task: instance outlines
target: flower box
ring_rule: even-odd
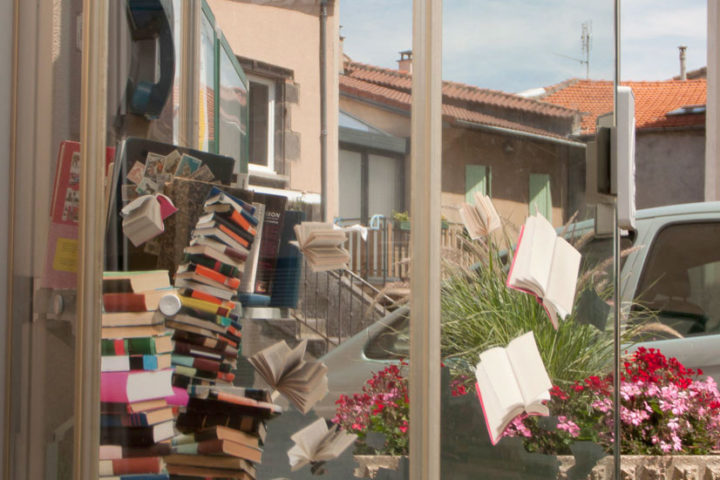
[[[720,479],[720,455],[671,455],[663,456],[623,455],[621,460],[622,480],[713,480]],[[587,480],[612,480],[614,472],[613,456],[607,456],[600,460],[592,470],[591,474],[586,477]],[[573,456],[557,456],[560,463],[560,471],[557,480],[569,480],[568,471],[574,464],[575,460]]]
[[[354,473],[355,477],[362,478],[375,478],[375,477],[380,469],[394,470],[398,470],[401,464],[401,460],[407,457],[396,455],[355,455],[354,457],[357,464]]]

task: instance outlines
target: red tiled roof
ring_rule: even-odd
[[[412,98],[409,93],[382,86],[361,79],[340,75],[340,89],[343,93],[374,101],[410,112]],[[444,103],[442,107],[444,120],[452,122],[461,121],[493,126],[558,138],[564,137],[547,131],[482,113],[466,108]]]
[[[443,81],[443,94],[444,98],[536,113],[542,115],[557,117],[572,117],[577,113],[570,109],[564,108],[560,105],[550,105],[546,103],[512,94],[499,91],[481,88],[457,82]],[[345,76],[365,81],[377,85],[410,93],[412,86],[412,75],[408,73],[351,61],[344,63]]]
[[[635,98],[636,129],[663,128],[696,126],[705,124],[705,114],[697,114],[667,115],[667,113],[682,107],[696,105],[706,105],[706,79],[656,81],[622,82],[622,85],[632,87]],[[613,83],[609,81],[575,80],[547,88],[551,92],[540,100],[545,102],[577,110],[584,113],[582,120],[581,134],[594,134],[597,116],[613,111]]]

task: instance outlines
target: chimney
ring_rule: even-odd
[[[412,50],[407,50],[399,52],[401,56],[398,62],[398,71],[412,74]]]
[[[679,46],[680,72],[680,80],[683,81],[687,80],[686,63],[686,52],[687,46],[683,45]]]
[[[344,65],[345,61],[344,48],[344,41],[345,37],[341,35],[339,37],[338,47],[339,59],[338,57],[339,63],[339,72],[341,75],[344,74]]]

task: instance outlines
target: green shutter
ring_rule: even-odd
[[[490,189],[489,190],[490,182],[489,167],[482,165],[466,165],[465,170],[465,198],[467,203],[473,204],[474,200],[473,196],[474,192],[478,191],[486,195],[489,195]]]
[[[530,215],[534,215],[536,211],[552,222],[552,206],[550,186],[550,175],[546,174],[530,174],[530,201],[529,205]]]

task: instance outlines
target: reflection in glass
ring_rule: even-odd
[[[219,153],[232,157],[241,165],[245,164],[247,146],[245,139],[247,135],[247,105],[248,99],[247,88],[243,80],[240,76],[239,65],[237,68],[225,48],[220,47],[220,82]]]
[[[200,49],[200,64],[199,68],[200,76],[199,88],[198,135],[198,148],[205,151],[213,151],[215,143],[215,65],[215,33],[211,23],[204,12],[201,16]]]

